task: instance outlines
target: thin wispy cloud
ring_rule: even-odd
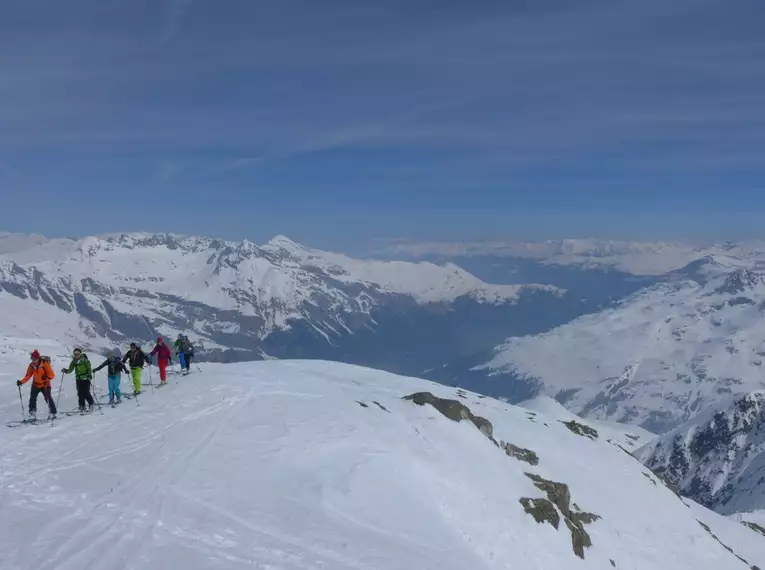
[[[761,32],[765,4],[758,1],[693,0],[630,2],[623,0],[561,0],[469,3],[447,0],[438,3],[281,0],[136,0],[132,2],[9,0],[3,3],[0,31],[0,160],[30,174],[35,187],[54,196],[64,186],[95,194],[105,189],[157,188],[169,192],[192,189],[199,195],[231,191],[242,204],[253,197],[277,210],[291,200],[307,204],[310,192],[320,192],[327,209],[337,204],[360,211],[382,202],[410,209],[424,208],[440,193],[439,207],[459,212],[478,193],[496,209],[535,205],[535,193],[566,203],[569,194],[616,208],[621,207],[608,185],[617,180],[620,193],[659,187],[665,192],[709,197],[755,186],[758,160],[765,148],[765,39]],[[745,181],[737,170],[744,166],[750,174]]]

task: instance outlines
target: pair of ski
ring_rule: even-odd
[[[124,394],[124,393],[120,396],[122,400],[131,400],[134,396],[136,394]],[[106,393],[103,395],[99,396],[99,400],[103,401],[105,399],[109,397]],[[112,402],[105,402],[105,404],[107,403],[111,405],[113,403],[119,403],[119,401],[115,400]]]
[[[95,405],[94,407],[90,409],[71,411],[73,412],[65,412],[66,417],[67,416],[74,416],[78,415],[83,416],[92,414],[95,410]]]
[[[62,419],[62,414],[57,414],[54,418],[50,414],[46,419],[42,420],[35,418],[27,418],[20,420],[11,421],[7,423],[7,427],[12,428],[19,427],[27,425],[40,425],[45,423],[49,423],[51,427],[53,426],[55,421]]]

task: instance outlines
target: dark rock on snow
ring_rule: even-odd
[[[455,400],[443,399],[435,396],[429,392],[419,392],[404,397],[405,400],[409,400],[420,406],[429,404],[450,420],[457,422],[464,420],[470,420],[485,436],[493,441],[493,427],[490,421],[484,418],[474,415],[467,406]]]
[[[505,450],[507,455],[530,464],[530,465],[535,466],[539,463],[539,459],[536,453],[532,450],[518,447],[510,443],[500,442],[500,447]]]
[[[546,494],[549,506],[539,502],[541,499],[521,499],[521,503],[528,514],[532,514],[539,523],[537,516],[548,516],[549,507],[559,510],[572,536],[572,547],[575,554],[580,558],[584,558],[584,549],[592,546],[591,538],[583,526],[592,523],[602,518],[595,514],[571,509],[571,497],[569,487],[565,484],[545,479],[536,474],[526,473],[529,478],[534,482],[535,486]],[[547,522],[551,522],[548,518],[544,518]]]
[[[586,425],[579,423],[574,420],[567,422],[562,422],[569,430],[578,435],[589,438],[595,440],[599,437],[597,430]]]

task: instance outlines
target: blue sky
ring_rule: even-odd
[[[168,231],[263,240],[279,232],[315,245],[339,245],[376,238],[453,239],[584,236],[631,238],[765,235],[765,4],[760,0],[719,1],[705,0],[535,0],[466,2],[449,0],[225,0],[69,0],[65,2],[4,0],[0,12],[0,229],[73,236],[110,231]]]

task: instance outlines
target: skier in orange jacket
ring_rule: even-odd
[[[48,405],[51,417],[55,417],[57,412],[56,406],[51,393],[51,381],[55,376],[49,357],[42,357],[36,348],[31,354],[31,362],[28,367],[25,377],[16,383],[19,387],[33,378],[33,382],[30,393],[29,404],[29,412],[31,419],[36,419],[36,405],[38,395],[42,393],[44,399]]]

